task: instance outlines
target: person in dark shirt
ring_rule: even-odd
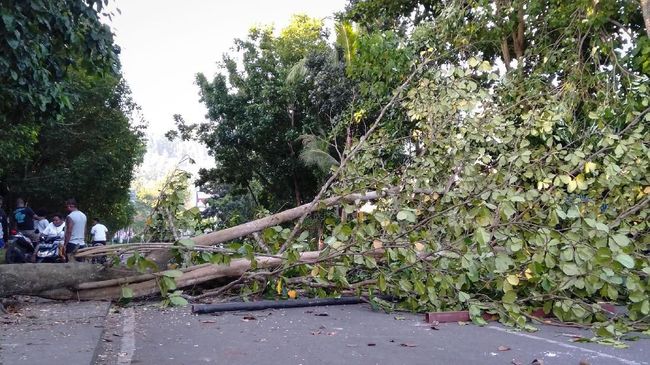
[[[35,234],[34,225],[34,219],[40,219],[41,217],[35,214],[33,210],[26,206],[25,202],[22,198],[18,198],[16,202],[16,209],[14,210],[12,215],[13,225],[19,232],[28,237],[34,241],[38,240],[37,234]]]
[[[8,218],[5,212],[2,207],[3,203],[3,199],[4,198],[0,197],[0,248],[3,248],[5,244],[5,241],[9,239],[9,223]]]

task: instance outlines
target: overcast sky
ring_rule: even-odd
[[[252,24],[275,24],[276,29],[286,26],[291,14],[304,13],[312,17],[325,18],[344,8],[346,0],[266,0],[242,0],[228,1],[206,0],[115,0],[111,3],[121,10],[121,14],[115,12],[111,25],[122,52],[120,57],[124,74],[131,87],[135,101],[142,106],[145,119],[149,122],[151,133],[160,134],[173,127],[173,114],[182,114],[187,122],[203,121],[206,109],[198,100],[198,89],[194,82],[196,73],[203,72],[210,80],[217,70],[216,63],[232,46],[234,38],[244,38]]]

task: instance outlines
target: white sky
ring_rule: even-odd
[[[335,11],[343,10],[346,0],[281,0],[277,1],[249,0],[221,1],[213,0],[112,0],[111,5],[120,9],[121,15],[115,11],[111,26],[116,36],[116,43],[122,48],[121,59],[124,74],[132,90],[135,101],[142,107],[144,116],[149,123],[149,132],[155,136],[173,128],[173,114],[181,114],[188,123],[203,121],[207,109],[198,101],[198,88],[194,83],[195,75],[202,71],[210,81],[217,71],[216,62],[221,60],[221,55],[230,51],[234,38],[244,38],[251,26],[258,24],[274,24],[277,29],[284,27],[292,14],[301,13],[320,18],[330,17]]]

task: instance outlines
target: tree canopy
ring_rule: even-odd
[[[1,160],[0,175],[6,173],[7,166],[29,158],[41,127],[55,122],[62,111],[68,109],[76,96],[65,88],[65,82],[70,68],[79,68],[93,73],[110,72],[117,67],[117,49],[113,43],[112,35],[108,27],[100,23],[98,14],[103,4],[102,0],[74,1],[36,1],[27,2],[15,1],[3,1],[0,5],[0,35],[3,40],[0,45],[0,81],[3,86],[0,92],[0,150]]]
[[[50,212],[63,210],[63,200],[72,196],[76,197],[89,214],[101,216],[108,224],[125,225],[130,220],[129,195],[128,191],[134,166],[141,160],[143,151],[142,123],[136,113],[137,107],[131,98],[129,89],[121,75],[118,57],[119,49],[115,44],[109,27],[99,20],[107,0],[69,0],[35,1],[3,1],[0,5],[0,82],[3,86],[0,90],[0,193],[7,198],[7,206],[12,206],[13,197],[23,196],[36,208],[43,208]]]
[[[256,199],[272,210],[288,204],[298,205],[313,197],[317,182],[314,171],[299,160],[301,149],[300,135],[329,129],[328,122],[318,106],[320,99],[310,98],[310,91],[295,65],[306,65],[314,68],[323,67],[322,57],[330,52],[322,22],[305,16],[295,16],[290,24],[276,35],[272,27],[251,28],[248,38],[235,40],[236,55],[225,55],[221,64],[223,72],[210,81],[202,74],[196,75],[202,101],[208,109],[209,122],[198,125],[186,125],[181,117],[177,115],[177,122],[184,138],[188,138],[195,132],[198,139],[207,145],[216,162],[216,168],[201,173],[201,183],[212,182],[230,184],[234,187],[252,192],[251,185],[255,180],[263,186],[263,192]],[[238,69],[237,58],[242,60],[242,69]]]

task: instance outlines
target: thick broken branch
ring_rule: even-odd
[[[226,229],[198,236],[193,238],[194,242],[198,245],[212,245],[221,243],[257,232],[300,217],[304,214],[308,212],[312,203],[308,203],[273,215]],[[330,207],[343,201],[352,202],[358,200],[362,201],[375,200],[380,195],[375,191],[362,194],[351,194],[340,197],[334,197],[320,201],[319,204]]]

